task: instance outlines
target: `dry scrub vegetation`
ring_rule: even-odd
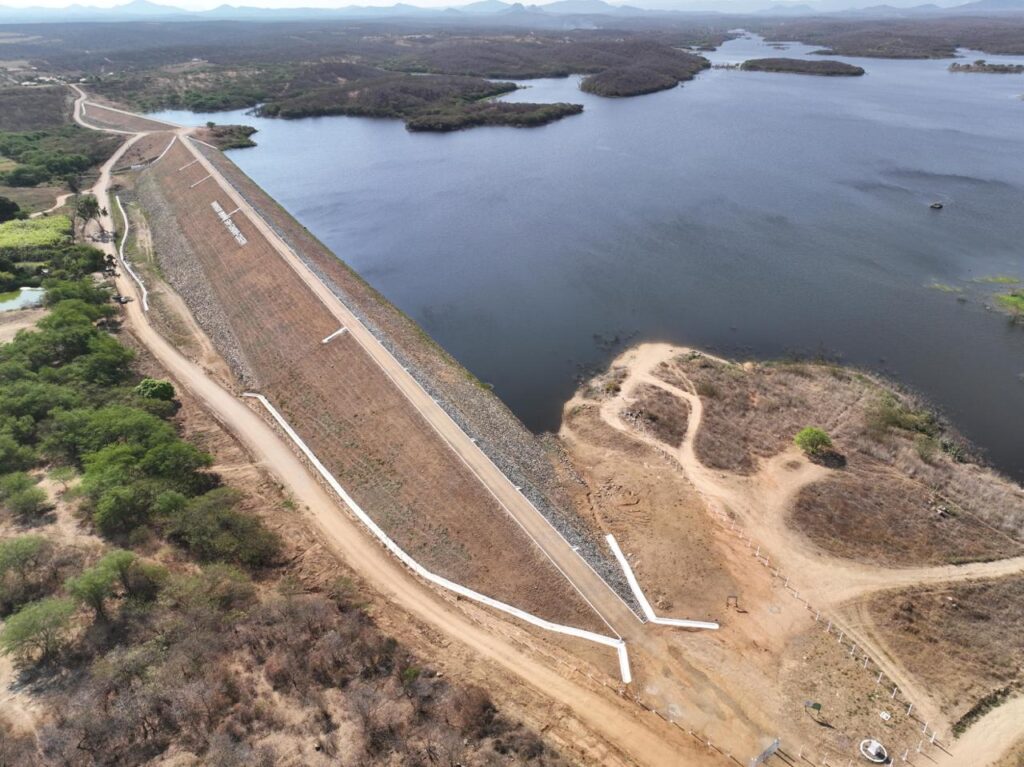
[[[666,390],[643,383],[634,391],[634,400],[630,407],[624,410],[620,416],[635,427],[650,433],[656,438],[669,445],[678,446],[685,437],[688,419],[688,409],[687,404]]]
[[[68,622],[53,631],[47,653],[33,643],[0,664],[0,678],[6,698],[0,720],[0,765],[136,765],[170,761],[179,765],[468,765],[511,764],[562,765],[535,733],[500,715],[483,688],[453,685],[377,627],[366,609],[366,595],[306,532],[292,505],[219,426],[186,400],[175,422],[188,438],[216,457],[212,470],[246,491],[235,508],[260,528],[274,530],[283,547],[273,566],[247,569],[216,562],[202,564],[153,529],[119,539],[126,567],[92,601],[75,608]],[[61,595],[76,592],[68,579],[97,568],[114,549],[93,533],[88,501],[74,475],[66,472],[44,480],[50,511],[36,518],[15,517],[7,500],[0,514],[0,615],[40,599],[73,604]],[[12,557],[11,540],[36,539],[27,556]],[[158,373],[140,348],[141,366]]]
[[[676,386],[686,385],[681,370],[692,382],[704,405],[704,420],[695,440],[698,457],[708,466],[744,474],[754,473],[760,460],[775,455],[792,444],[793,436],[806,425],[825,429],[847,461],[846,468],[801,491],[789,522],[821,547],[835,555],[889,565],[952,563],[1000,558],[1021,553],[1024,534],[1024,489],[980,464],[968,444],[916,397],[896,390],[871,376],[832,365],[815,363],[727,364],[699,355],[685,355],[658,370],[659,377]]]
[[[1021,640],[1024,623],[1024,578],[1018,576],[998,580],[952,584],[878,595],[866,605],[880,636],[891,649],[898,652],[902,664],[935,695],[958,730],[963,728],[1024,684],[1024,645]]]

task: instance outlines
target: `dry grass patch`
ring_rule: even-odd
[[[825,634],[823,622],[791,638],[780,661],[779,687],[784,699],[784,709],[778,713],[791,723],[806,748],[817,757],[816,764],[820,764],[823,755],[839,753],[843,760],[829,758],[829,764],[845,764],[848,757],[856,760],[858,744],[863,737],[876,737],[893,752],[916,746],[920,737],[921,725],[907,715],[907,704],[892,702],[891,687],[885,680],[877,684],[877,674],[864,669],[861,652],[855,658],[849,654],[849,643],[839,644],[835,633]],[[807,700],[823,705],[819,714],[804,708]],[[891,716],[887,721],[880,716],[886,711]],[[792,740],[790,745],[800,747]]]
[[[688,378],[703,401],[704,411],[702,426],[695,445],[698,457],[710,467],[748,474],[756,471],[758,459],[771,457],[789,446],[798,431],[807,426],[818,426],[832,434],[843,424],[846,413],[863,398],[865,391],[859,375],[832,366],[793,364],[743,366],[721,363],[702,356],[684,355],[674,361],[675,371],[672,366],[658,368],[655,374],[670,384],[681,387]]]
[[[636,428],[649,433],[666,444],[676,447],[682,442],[687,430],[689,407],[685,401],[667,391],[656,386],[643,384],[635,388],[631,405],[622,411],[622,417]]]
[[[1021,554],[1024,547],[1003,534],[993,530],[972,515],[963,512],[923,485],[877,465],[841,473],[804,488],[798,498],[788,522],[822,549],[836,556],[892,567],[930,565],[997,559]]]
[[[1024,535],[1024,488],[977,462],[971,446],[919,398],[870,375],[822,363],[724,363],[689,353],[656,370],[657,376],[676,386],[692,384],[704,404],[704,418],[694,444],[699,458],[708,466],[743,474],[755,473],[760,461],[792,445],[794,436],[807,425],[824,429],[847,462],[846,472],[803,492],[790,523],[827,550],[842,556],[891,565],[970,561],[1018,554]]]
[[[1024,576],[1015,576],[997,580],[961,583],[877,595],[867,606],[879,633],[888,646],[898,654],[902,663],[936,698],[954,723],[964,719],[979,701],[1003,688],[1019,686],[1024,680],[1024,644],[1020,641],[1024,630]]]

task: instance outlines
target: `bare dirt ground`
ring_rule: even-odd
[[[851,607],[864,617],[880,639],[941,703],[944,712],[954,723],[963,718],[977,701],[998,690],[1020,686],[1024,681],[1024,644],[1021,639],[1024,628],[1024,577],[1018,576],[991,581],[974,581],[884,593]]]
[[[247,386],[266,393],[359,502],[394,539],[428,568],[489,595],[561,623],[597,630],[605,628],[598,618],[407,403],[348,333],[325,344],[321,341],[338,329],[337,320],[321,305],[311,300],[306,287],[260,236],[238,221],[249,242],[239,245],[211,209],[211,203],[229,204],[217,185],[202,180],[207,175],[201,164],[178,170],[190,162],[188,150],[176,144],[154,170],[209,285],[216,296],[246,364],[234,370]]]
[[[176,134],[172,131],[159,131],[150,134],[135,142],[129,150],[123,155],[120,163],[121,167],[130,167],[154,161],[162,154]]]
[[[820,547],[804,526],[785,524],[802,493],[842,479],[850,495],[876,501],[855,506],[863,516],[881,515],[880,527],[891,523],[887,504],[901,501],[904,513],[922,490],[912,477],[899,477],[900,445],[884,445],[897,459],[890,466],[871,456],[874,474],[861,464],[836,471],[811,462],[791,446],[792,435],[809,422],[784,411],[805,408],[804,396],[824,396],[820,376],[835,377],[834,371],[804,370],[765,390],[753,365],[723,371],[724,363],[660,344],[634,348],[615,361],[608,372],[585,385],[564,410],[562,434],[589,485],[584,504],[600,527],[611,528],[616,519],[642,584],[658,596],[710,589],[705,558],[720,570],[721,586],[734,590],[745,613],[725,611],[722,652],[716,659],[699,640],[691,642],[691,653],[731,678],[742,678],[745,690],[728,690],[739,700],[756,689],[760,705],[791,727],[789,743],[801,742],[832,760],[855,753],[857,739],[870,734],[915,750],[924,724],[929,734],[939,726],[949,742],[952,725],[963,712],[949,707],[951,693],[969,707],[1020,665],[1008,636],[1019,636],[1020,625],[1015,609],[986,614],[978,620],[1006,621],[990,634],[991,648],[975,648],[967,637],[971,627],[947,628],[933,613],[922,617],[918,665],[904,626],[893,644],[845,601],[871,599],[871,606],[899,604],[891,589],[900,585],[939,584],[928,589],[976,590],[973,578],[1024,573],[1024,559],[1018,557],[958,566],[936,563],[1014,555],[1019,544],[960,507],[941,516],[929,510],[926,520],[957,527],[958,539],[952,545],[923,533],[915,539],[913,524],[886,547],[880,535],[872,547],[837,558],[861,527],[838,528],[832,533],[841,539]],[[720,405],[716,417],[706,420],[708,399],[719,400],[731,380],[738,380],[750,433],[763,441],[737,444],[701,433],[719,427],[736,437],[737,426]],[[843,437],[835,442],[842,450],[865,436],[849,426],[866,417],[871,398],[851,393],[840,397],[848,405],[821,422]],[[644,414],[658,407],[658,422],[672,423],[671,402],[662,397],[652,401],[651,387],[658,387],[678,400],[676,419],[687,424],[681,445],[674,428],[659,433]],[[706,504],[752,540],[736,557],[736,539],[723,539],[699,508]],[[958,645],[979,667],[963,664],[962,675],[935,661],[946,645]],[[977,467],[948,462],[945,488],[976,482]],[[645,502],[675,483],[690,489],[658,507],[665,520],[659,524]],[[908,551],[921,566],[889,569],[868,564],[874,555],[890,562]],[[787,612],[795,590],[812,605],[811,620]],[[693,368],[716,371],[700,385],[688,375]],[[769,631],[759,636],[756,623],[767,607]],[[822,703],[822,713],[812,715],[801,707],[808,700]],[[1014,489],[996,476],[1003,496],[1015,502]],[[728,465],[731,470],[710,467],[701,459],[701,444],[715,466]],[[750,567],[754,540],[763,561]],[[1004,605],[1010,597],[988,594],[988,602]],[[1002,519],[1013,520],[1013,508],[994,510]],[[830,623],[812,621],[816,610],[825,611]],[[997,743],[982,758],[996,758],[1002,753]],[[756,588],[766,574],[775,589]],[[951,758],[937,749],[930,757],[940,761]],[[792,405],[766,402],[785,395]],[[930,495],[933,507],[950,501]],[[900,686],[895,700],[891,696],[894,678]],[[918,666],[930,663],[930,674]]]
[[[742,588],[737,605],[727,600],[723,631],[689,636],[666,632],[636,634],[641,697],[667,717],[714,732],[720,743],[728,742],[731,728],[737,744],[747,739],[745,732],[779,732],[787,743],[815,744],[833,759],[852,756],[858,737],[878,729],[880,684],[867,674],[852,675],[847,669],[860,669],[857,643],[847,657],[850,636],[822,628],[775,570],[750,561],[752,548],[709,517],[702,522],[709,542],[721,557],[721,571],[704,575],[725,585],[730,578]],[[885,570],[825,554],[806,537],[782,525],[801,490],[828,477],[830,471],[799,456],[771,426],[764,431],[774,444],[751,443],[754,455],[732,453],[733,472],[710,468],[697,458],[695,445],[701,432],[705,398],[717,396],[707,381],[694,383],[681,366],[666,372],[681,350],[642,346],[626,355],[609,386],[599,387],[606,396],[570,405],[593,410],[576,425],[597,443],[590,460],[600,463],[599,450],[615,450],[592,422],[628,437],[663,460],[666,471],[681,467],[684,481],[674,492],[680,507],[687,507],[696,495],[714,515],[723,514],[729,524],[758,534],[779,563],[816,584],[803,593],[826,608],[885,588],[1021,572],[1024,560],[1002,560],[981,564]],[[584,703],[573,697],[574,712],[589,722],[615,722],[605,729],[610,740],[653,763],[676,763],[680,755],[663,747],[674,740],[672,727],[653,740],[629,729],[610,709],[599,706],[600,695]],[[940,487],[957,505],[956,511],[981,515],[968,490],[975,489],[985,505],[999,507],[982,519],[1012,532],[1019,521],[1013,511],[1014,489],[1003,485],[990,488],[983,470],[970,469],[976,473]],[[173,367],[217,406],[218,415],[240,425],[250,450],[264,448],[251,438],[260,428],[237,409],[237,402],[210,389],[209,381],[176,360]],[[822,722],[807,717],[802,707],[806,697],[846,685],[850,699]],[[886,679],[898,678],[901,690],[926,699],[921,709],[938,709],[898,662],[867,642]],[[668,595],[687,575],[656,561],[652,567],[644,560],[638,569]],[[315,520],[351,558],[363,558],[370,552],[352,549],[336,528],[341,519],[321,512]],[[462,625],[457,635],[491,660],[501,641],[486,633],[474,641],[471,629]],[[903,468],[910,446],[887,442],[875,457]],[[648,491],[613,487],[609,499],[620,493],[627,507]],[[893,716],[894,738],[906,738],[912,720]],[[635,473],[639,484],[662,480],[657,463],[646,461],[653,474]],[[523,661],[507,667],[529,682],[535,667]],[[303,486],[307,498],[315,494],[307,478],[288,476],[290,481]],[[293,361],[304,357],[304,349],[275,352]],[[989,714],[976,726],[998,728],[1000,720]],[[990,744],[982,755],[988,762],[1003,754]],[[663,392],[680,400],[680,411],[671,418],[671,400]],[[280,453],[274,462],[276,471],[289,461]],[[837,430],[852,420],[841,410]],[[913,467],[931,479],[938,470]],[[943,752],[933,750],[928,757],[941,763]],[[679,683],[690,687],[690,695],[679,696]],[[560,687],[547,678],[548,695]],[[392,596],[413,609],[421,604]],[[160,348],[159,339],[149,338],[146,346]],[[444,622],[445,631],[454,628],[451,615]],[[137,305],[128,305],[129,314],[140,315]],[[665,515],[665,530],[671,530],[671,515]],[[680,444],[674,444],[679,431],[686,432]],[[739,753],[750,753],[747,740]],[[559,688],[557,700],[568,701]],[[163,348],[164,360],[174,356]]]
[[[958,742],[958,746],[963,746],[962,754],[969,755],[975,750],[975,744],[983,744],[995,739],[1004,743],[1016,736],[1019,728],[1015,725],[1024,715],[1024,698],[1018,698],[1010,703],[1004,705],[1003,710],[998,713],[998,722],[992,721],[993,727],[975,726]],[[1020,739],[997,763],[992,763],[992,767],[1024,767],[1024,739]]]
[[[47,308],[32,308],[0,313],[0,343],[5,343],[13,339],[17,332],[34,326],[37,321],[47,314]]]

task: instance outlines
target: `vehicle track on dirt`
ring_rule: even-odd
[[[785,569],[799,574],[801,594],[817,607],[832,609],[844,620],[844,627],[857,633],[860,646],[865,647],[890,678],[897,680],[905,695],[925,706],[929,714],[939,717],[939,707],[927,692],[916,683],[881,637],[866,606],[866,598],[878,593],[931,585],[993,579],[1024,574],[1024,557],[955,565],[902,568],[883,568],[860,565],[823,553],[786,524],[785,518],[800,489],[829,475],[830,470],[813,463],[793,448],[764,461],[756,474],[744,477],[705,466],[695,453],[696,436],[702,424],[703,404],[691,382],[687,391],[650,373],[662,362],[694,350],[662,344],[647,344],[625,355],[630,369],[617,394],[600,405],[600,416],[608,426],[673,458],[705,502],[741,519],[749,536],[761,544],[765,552],[784,552]],[[1024,736],[1024,696],[1019,696],[986,714],[953,744],[942,763],[988,765],[996,762]],[[689,409],[686,432],[680,445],[676,448],[630,426],[619,415],[639,385],[656,386],[685,402]]]
[[[392,605],[466,646],[478,656],[498,666],[560,706],[564,706],[608,748],[591,757],[602,764],[687,765],[720,764],[719,756],[699,747],[688,733],[646,712],[627,699],[599,691],[553,670],[504,632],[488,631],[455,604],[412,576],[346,514],[342,513],[336,500],[320,484],[279,433],[234,394],[210,378],[202,368],[184,356],[151,325],[138,299],[123,307],[127,327],[181,389],[238,439],[255,461],[282,484],[304,506],[332,549]],[[115,231],[110,192],[111,172],[125,152],[147,133],[123,133],[129,137],[104,166],[92,190],[104,212],[99,221],[106,231]],[[121,295],[140,297],[137,286],[123,273],[114,280]],[[84,127],[99,130],[83,119],[80,111],[88,96],[78,88],[74,119]],[[118,256],[115,242],[96,243],[106,254]],[[630,622],[641,625],[620,599]]]
[[[600,616],[617,636],[626,639],[637,636],[643,624],[633,611],[506,476],[363,323],[281,238],[224,177],[213,163],[193,145],[188,135],[191,130],[173,126],[166,126],[177,131],[181,142],[231,200],[233,204],[298,275],[314,295],[350,333],[401,393],[463,463]],[[71,86],[80,95],[75,104],[75,120],[85,127],[92,127],[82,112],[89,96],[79,88]],[[132,113],[110,109],[130,117]]]
[[[794,447],[763,461],[759,471],[750,476],[742,476],[706,467],[697,456],[695,449],[696,436],[702,424],[703,404],[699,396],[664,381],[649,372],[658,362],[689,350],[665,346],[653,355],[651,365],[644,363],[623,381],[618,395],[602,404],[601,417],[609,426],[674,458],[704,500],[742,517],[751,536],[769,550],[785,551],[789,569],[801,573],[802,593],[821,607],[840,604],[875,592],[942,583],[995,578],[1024,574],[1024,556],[984,562],[901,568],[860,565],[822,552],[785,524],[786,514],[801,489],[828,476],[831,470],[813,463]],[[640,384],[657,387],[684,401],[689,408],[686,434],[677,449],[633,428],[618,416],[623,406]]]

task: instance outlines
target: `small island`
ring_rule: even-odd
[[[250,137],[258,131],[255,127],[243,125],[219,125],[211,121],[206,123],[205,127],[196,129],[195,136],[201,140],[223,151],[230,149],[247,148],[256,146],[256,142]]]
[[[1024,73],[1024,65],[1020,64],[1000,64],[988,63],[984,59],[980,59],[968,64],[964,64],[956,62],[952,63],[949,67],[950,72],[988,73],[1003,74],[1019,74]]]
[[[406,128],[411,131],[426,131],[445,132],[486,125],[513,127],[535,127],[583,112],[583,105],[568,103],[517,103],[486,100],[466,105],[422,113],[406,119]]]
[[[827,76],[861,76],[865,74],[864,68],[843,62],[830,60],[811,61],[807,60],[787,58],[765,58],[745,61],[740,68],[745,71],[773,72]]]

